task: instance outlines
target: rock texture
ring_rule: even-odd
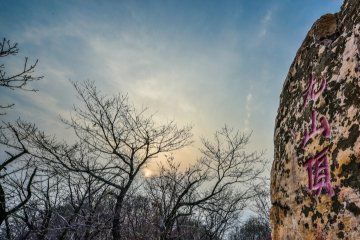
[[[316,21],[308,33],[295,58],[290,68],[282,90],[274,134],[275,153],[271,176],[271,196],[273,205],[271,211],[272,239],[360,239],[360,56],[360,0],[345,0],[339,13],[333,14],[326,14]],[[311,77],[315,85],[311,85]],[[303,139],[308,136],[308,141]]]

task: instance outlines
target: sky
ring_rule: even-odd
[[[92,80],[105,93],[110,95],[120,92],[127,95],[137,108],[149,107],[150,112],[155,112],[157,121],[173,120],[180,125],[193,124],[195,146],[182,151],[179,158],[189,162],[194,160],[201,136],[211,138],[212,134],[226,124],[245,133],[252,133],[249,150],[266,150],[266,159],[273,160],[273,130],[282,86],[296,52],[314,21],[324,14],[338,12],[343,1],[337,0],[272,0],[204,1],[198,0],[144,1],[21,1],[0,0],[0,35],[19,43],[19,54],[6,60],[6,66],[9,71],[19,71],[26,55],[32,61],[40,59],[35,74],[45,76],[42,80],[32,85],[39,92],[35,93],[0,89],[0,102],[17,104],[3,119],[11,120],[19,117],[35,123],[39,128],[64,139],[72,137],[59,120],[59,115],[66,117],[78,101],[69,80],[74,81]]]

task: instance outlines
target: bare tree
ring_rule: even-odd
[[[154,158],[162,154],[180,149],[188,145],[191,141],[191,127],[178,128],[173,122],[160,125],[155,124],[151,116],[147,116],[145,110],[137,112],[125,96],[118,95],[113,97],[106,97],[100,93],[92,82],[85,82],[81,84],[73,83],[83,104],[79,107],[74,107],[74,113],[70,120],[62,120],[73,130],[79,142],[71,147],[65,144],[58,144],[44,136],[37,135],[37,146],[47,153],[40,157],[58,164],[68,170],[85,173],[101,181],[108,186],[112,188],[116,199],[112,222],[112,239],[121,239],[121,211],[125,197],[142,169]]]
[[[157,235],[156,219],[156,210],[152,204],[150,199],[145,196],[138,194],[133,196],[126,198],[123,205],[121,222],[122,226],[122,230],[121,235],[126,239],[144,239],[153,240],[157,239]]]
[[[55,169],[51,169],[51,166],[41,166],[37,174],[37,181],[32,184],[32,198],[17,212],[8,219],[8,225],[3,228],[6,229],[8,239],[35,239],[39,240],[50,239],[107,239],[106,235],[101,232],[108,232],[109,224],[105,224],[112,218],[108,211],[104,211],[114,202],[106,200],[110,193],[104,183],[86,174],[69,172],[64,174]],[[17,201],[22,198],[24,194],[17,179],[20,176],[15,176],[6,182],[6,186],[12,193]]]
[[[29,91],[35,91],[37,90],[27,86],[30,82],[40,80],[44,76],[34,76],[33,74],[38,61],[37,59],[33,64],[28,64],[28,59],[29,58],[25,57],[24,65],[21,71],[16,73],[8,74],[5,69],[5,64],[3,63],[0,64],[0,86],[13,90],[18,89]],[[13,43],[5,38],[0,42],[0,59],[12,55],[17,55],[19,51],[17,43]],[[10,108],[15,104],[8,104],[6,105],[0,105],[0,108]],[[6,113],[0,113],[1,116]]]
[[[127,197],[124,202],[121,218],[122,230],[121,234],[125,239],[150,240],[157,240],[161,237],[163,226],[161,221],[162,217],[159,204],[160,198],[155,201],[143,192],[142,193],[138,193],[131,197]],[[213,234],[205,232],[208,231],[199,216],[192,215],[190,216],[184,216],[177,218],[172,237],[179,240],[197,240],[201,239],[204,240],[217,239],[215,238],[209,238]]]
[[[229,239],[232,240],[271,240],[270,229],[268,225],[264,225],[264,223],[257,217],[252,217],[248,218],[243,224],[238,227],[230,234]]]
[[[29,167],[31,158],[28,154],[28,149],[25,147],[24,142],[28,137],[36,131],[34,125],[29,124],[19,121],[14,124],[6,123],[0,130],[0,143],[5,149],[5,159],[1,161],[0,168],[0,226],[7,217],[19,210],[28,202],[32,195],[31,186],[35,176],[37,169],[36,167],[29,171],[30,167]],[[19,201],[9,205],[7,202],[8,196],[2,184],[6,178],[18,173],[19,171],[25,174],[18,186],[18,190],[22,192],[23,196]],[[18,131],[21,125],[21,129],[25,129],[27,131]]]
[[[256,194],[249,209],[256,213],[250,217],[240,224],[235,230],[231,232],[230,236],[230,240],[263,240],[271,239],[271,232],[269,218],[271,204],[270,200],[269,181],[268,179],[262,179],[259,184],[255,189]]]
[[[39,177],[41,180],[33,184],[33,196],[27,204],[16,214],[12,217],[13,221],[12,227],[11,231],[14,238],[27,239],[33,239],[44,240],[49,233],[50,229],[51,221],[55,213],[56,208],[61,201],[61,189],[59,178],[55,177],[54,178],[42,175],[44,176]],[[17,192],[19,198],[21,198],[21,192],[17,191],[16,184],[13,188],[14,192]],[[21,228],[20,226],[26,226],[26,229]]]
[[[265,226],[269,226],[267,227],[270,228],[270,210],[271,206],[270,195],[270,189],[267,187],[270,185],[268,180],[264,179],[260,185],[256,188],[255,187],[256,194],[253,205],[254,205],[253,210],[257,216],[259,221]]]
[[[208,204],[200,205],[199,208],[199,215],[203,222],[204,229],[206,230],[201,237],[203,239],[223,239],[225,235],[228,231],[234,227],[241,212],[246,206],[247,200],[240,197],[236,197],[232,196],[232,190],[223,193],[218,197],[216,202],[214,201]]]
[[[23,132],[19,132],[16,125],[22,124],[26,131],[31,134],[35,131],[34,125],[22,123],[19,121],[13,124],[3,122],[0,128],[0,145],[5,148],[4,155],[3,153],[4,159],[1,159],[0,164],[0,225],[12,214],[16,212],[24,206],[29,200],[31,196],[31,185],[34,179],[36,172],[36,168],[32,168],[31,172],[28,171],[29,159],[22,165],[23,160],[28,157],[28,150],[23,143],[28,136]],[[38,59],[32,64],[28,64],[28,59],[26,56],[23,68],[20,72],[8,74],[8,73],[5,69],[5,63],[0,63],[0,86],[12,90],[18,89],[30,91],[37,91],[34,89],[28,87],[28,83],[42,78],[42,76],[33,76],[34,70],[38,62]],[[17,186],[25,191],[26,195],[17,203],[13,203],[10,207],[7,203],[8,195],[3,187],[4,179],[23,170],[26,176],[25,181],[21,181],[22,186]],[[0,43],[0,58],[18,54],[19,50],[16,43],[12,43],[8,40],[4,38]],[[10,108],[14,104],[0,105],[0,109]],[[0,112],[0,115],[4,115],[4,112]]]
[[[111,214],[105,214],[110,212],[108,211],[104,211],[104,207],[108,207],[108,203],[113,203],[113,201],[107,201],[107,198],[112,194],[108,190],[109,187],[102,182],[95,178],[86,174],[81,173],[77,173],[75,178],[69,176],[67,179],[67,188],[69,193],[66,200],[62,202],[64,203],[69,207],[70,211],[66,214],[60,213],[57,215],[65,222],[63,229],[59,231],[58,238],[59,240],[66,239],[89,239],[96,238],[102,231],[106,230]]]
[[[216,239],[222,237],[227,228],[231,222],[244,207],[247,200],[257,195],[252,185],[264,170],[264,161],[261,153],[247,153],[244,149],[248,141],[250,136],[241,134],[226,127],[216,132],[213,142],[203,139],[203,146],[201,150],[202,156],[195,165],[188,167],[185,171],[181,171],[180,164],[176,164],[171,156],[168,158],[166,164],[160,164],[159,171],[159,175],[147,180],[147,189],[153,201],[157,202],[160,219],[159,220],[159,228],[161,231],[161,239],[171,239],[174,235],[178,235],[179,231],[175,227],[178,220],[183,217],[199,214],[202,215],[202,220],[208,224],[207,234],[208,233],[207,239]]]

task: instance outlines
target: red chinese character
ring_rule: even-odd
[[[309,80],[309,83],[306,89],[303,93],[303,108],[305,108],[307,104],[310,100],[316,101],[326,87],[327,83],[326,79],[323,78],[318,91],[316,91],[315,86],[316,79],[315,78],[312,74]]]
[[[326,154],[328,150],[328,147],[327,147],[314,157],[311,158],[307,160],[305,164],[307,168],[308,174],[308,187],[310,191],[315,191],[316,195],[319,195],[322,191],[323,187],[325,189],[329,196],[333,196],[334,192],[331,185],[330,178],[328,158],[327,158]]]
[[[330,138],[331,132],[330,126],[327,120],[324,116],[320,117],[320,123],[321,127],[319,128],[317,128],[316,123],[316,113],[313,109],[311,119],[311,128],[309,132],[307,129],[306,129],[304,133],[304,137],[302,142],[301,147],[302,148],[304,149],[308,141],[316,135],[317,135],[322,133],[326,138]]]

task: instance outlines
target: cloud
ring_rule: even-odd
[[[112,7],[116,12],[107,11],[107,17],[102,16],[97,8],[86,7],[86,11],[71,10],[59,13],[53,20],[50,16],[47,21],[28,21],[23,29],[13,36],[20,40],[22,49],[31,49],[30,57],[39,58],[39,70],[46,78],[38,83],[40,91],[36,97],[22,95],[23,100],[18,109],[41,117],[43,123],[57,121],[59,112],[64,113],[71,111],[72,104],[76,103],[75,92],[67,80],[81,81],[88,79],[95,81],[97,86],[106,94],[120,93],[128,93],[131,101],[139,108],[148,106],[151,112],[156,112],[156,120],[174,120],[180,124],[194,124],[194,135],[207,137],[226,123],[236,128],[254,129],[254,135],[258,134],[259,110],[262,102],[271,103],[263,98],[269,96],[269,88],[264,87],[264,80],[272,76],[262,77],[258,75],[263,71],[262,62],[268,61],[264,55],[264,48],[260,48],[258,42],[265,38],[274,19],[274,12],[276,8],[264,9],[253,14],[259,21],[257,26],[252,26],[250,31],[241,24],[247,25],[247,21],[241,21],[243,14],[224,14],[224,16],[212,16],[205,14],[198,19],[199,11],[195,10],[177,15],[170,14],[169,8],[157,8],[161,14],[154,14],[152,10],[136,4],[123,3],[128,7]],[[192,19],[202,20],[193,24]],[[254,84],[254,92],[249,86]],[[261,36],[256,41],[257,33]]]
[[[251,92],[246,96],[245,109],[245,118],[244,123],[245,131],[249,131],[251,126],[250,127],[251,122],[252,106],[251,108],[253,96]]]
[[[20,35],[23,43],[33,47],[34,57],[40,58],[39,69],[46,78],[38,83],[41,92],[36,96],[21,95],[25,100],[19,110],[36,109],[36,115],[41,117],[42,126],[53,126],[53,122],[58,120],[58,114],[71,111],[71,107],[75,100],[75,93],[68,80],[79,81],[88,79],[95,80],[97,86],[106,94],[128,93],[131,99],[137,107],[148,106],[151,112],[156,112],[156,120],[164,121],[173,120],[180,124],[194,124],[194,136],[208,136],[224,124],[232,121],[236,123],[242,114],[243,108],[239,111],[240,98],[236,99],[228,92],[234,90],[233,94],[244,96],[243,90],[234,83],[233,76],[241,58],[239,54],[243,53],[238,49],[239,37],[232,30],[221,29],[222,35],[221,39],[204,41],[191,34],[181,32],[181,25],[175,36],[169,36],[166,31],[151,31],[146,22],[138,21],[130,26],[124,26],[118,27],[116,23],[107,23],[107,27],[111,32],[101,28],[105,24],[97,19],[91,19],[87,16],[80,15],[61,21],[55,21],[47,25],[30,25]],[[54,133],[61,132],[61,123],[59,129],[50,129]],[[27,102],[35,105],[29,108]],[[103,29],[98,32],[93,29]]]
[[[259,35],[258,33],[259,38],[263,38],[267,35],[268,31],[268,29],[273,18],[273,15],[276,9],[274,7],[269,9],[268,9],[262,19],[261,18],[260,26]]]

